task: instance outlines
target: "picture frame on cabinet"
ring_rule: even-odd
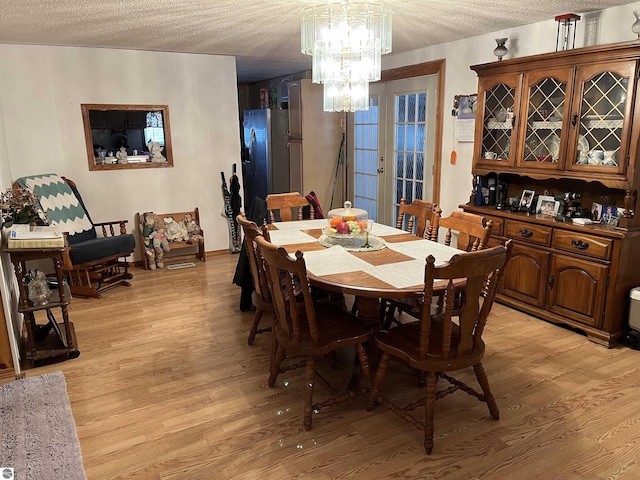
[[[596,202],[592,203],[591,211],[592,219],[594,222],[599,222],[601,217],[602,211],[602,204],[600,204]]]
[[[556,199],[552,196],[539,195],[536,207],[536,213],[549,216],[556,216],[559,209],[560,202],[555,200]]]
[[[533,201],[533,199],[535,195],[535,191],[533,190],[529,190],[525,189],[522,194],[521,197],[520,202],[519,204],[520,208],[524,208],[528,209],[530,208]]]
[[[602,213],[600,219],[600,223],[608,225],[617,226],[618,224],[617,210],[616,206],[610,205],[604,205],[602,208]]]

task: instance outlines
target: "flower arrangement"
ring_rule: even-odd
[[[8,227],[14,224],[36,224],[41,225],[48,224],[48,220],[45,213],[42,209],[39,202],[39,197],[30,191],[17,187],[8,189],[0,195],[0,209],[2,217],[2,225]]]

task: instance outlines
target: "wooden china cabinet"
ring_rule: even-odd
[[[640,103],[638,79],[640,72],[640,42],[627,42],[551,53],[472,66],[478,75],[478,107],[473,165],[474,187],[469,204],[462,206],[465,210],[481,214],[493,220],[492,243],[514,239],[513,257],[503,280],[499,301],[550,321],[583,330],[591,341],[610,347],[628,330],[629,290],[640,285],[640,215],[635,215],[640,173],[638,163],[640,136]],[[615,207],[623,213],[616,224],[580,225],[565,217],[535,214],[536,198],[529,212],[507,208],[526,188],[540,195],[549,195],[584,217],[591,214],[592,203]],[[476,178],[486,186],[491,177],[507,201],[499,209],[476,199]]]

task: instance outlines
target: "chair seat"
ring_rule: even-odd
[[[110,237],[101,237],[73,244],[73,248],[69,251],[74,265],[92,263],[104,259],[122,256],[124,252],[132,253],[135,249],[135,238],[133,234],[123,234]]]
[[[478,338],[473,346],[473,352],[463,355],[458,355],[458,346],[460,342],[460,336],[459,327],[454,324],[451,336],[451,347],[449,355],[450,360],[437,360],[443,356],[442,345],[441,325],[433,322],[429,338],[428,356],[424,359],[420,359],[419,343],[413,339],[420,337],[420,322],[411,322],[396,327],[387,332],[381,331],[375,335],[376,346],[383,351],[388,351],[410,367],[420,370],[429,370],[439,372],[444,372],[461,369],[472,366],[481,360],[485,349],[484,342]]]
[[[277,337],[288,351],[300,355],[324,355],[338,348],[363,342],[369,340],[372,335],[371,328],[365,325],[351,314],[330,303],[323,304],[315,303],[315,308],[319,326],[320,336],[317,343],[313,343],[309,329],[302,331],[300,341],[295,341],[285,335],[281,330],[281,326],[277,324]],[[298,313],[304,316],[304,309]],[[308,325],[304,321],[302,325]]]

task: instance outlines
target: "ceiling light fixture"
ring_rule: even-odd
[[[312,82],[324,84],[324,111],[346,111],[369,110],[369,82],[380,80],[381,66],[381,55],[391,52],[392,34],[391,10],[378,3],[365,0],[358,1],[342,0],[309,6],[303,10],[301,34],[301,52],[312,56]]]

